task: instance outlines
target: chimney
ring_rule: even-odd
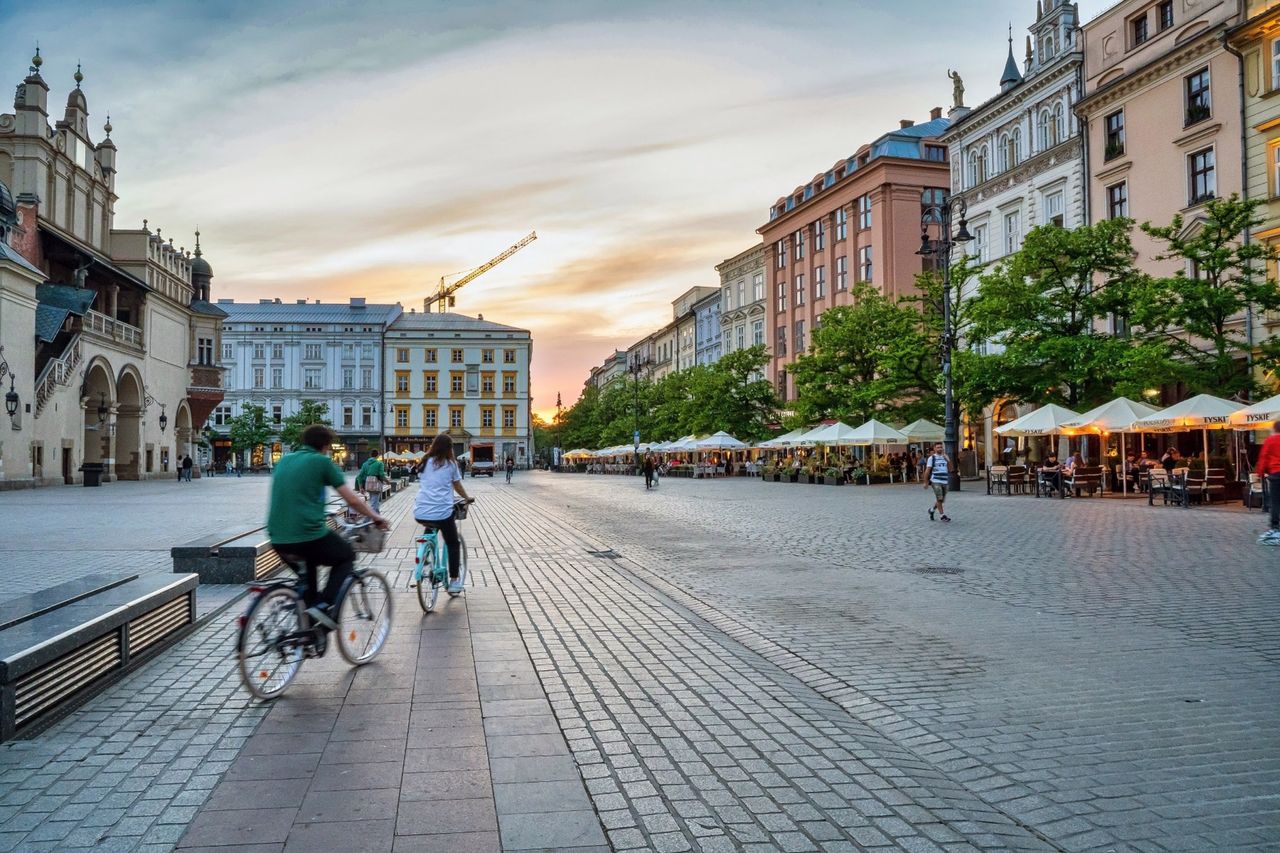
[[[315,299],[313,303],[317,305],[321,304],[321,300],[319,299]]]
[[[366,299],[363,297],[350,297],[350,307],[355,308],[362,308],[366,307]]]
[[[900,129],[904,129],[912,127],[914,125],[914,121],[909,119],[901,119],[900,122]]]
[[[307,300],[305,298],[301,299],[297,299],[295,303],[299,305],[303,305],[307,304]]]
[[[282,302],[280,298],[275,298],[274,300],[274,304],[282,304]]]
[[[478,314],[477,317],[478,320],[482,321],[485,319],[484,318],[483,314]]]
[[[273,300],[270,298],[260,298],[259,304],[273,304]]]
[[[942,117],[942,107],[933,107],[930,112],[930,120],[936,120]]]

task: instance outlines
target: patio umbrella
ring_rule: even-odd
[[[1136,420],[1132,427],[1134,431],[1164,433],[1201,429],[1203,434],[1204,459],[1207,471],[1208,463],[1208,429],[1226,429],[1232,427],[1232,416],[1245,408],[1243,404],[1205,394],[1200,394],[1143,418]]]
[[[905,426],[899,430],[910,442],[919,443],[939,442],[944,440],[944,428],[926,419],[921,418]]]
[[[1266,427],[1280,420],[1280,395],[1276,395],[1240,410],[1231,415],[1231,423],[1233,428],[1239,430],[1254,430]]]
[[[698,450],[736,450],[745,449],[748,445],[724,431],[718,431],[710,436],[696,441],[694,447]]]
[[[853,433],[854,429],[845,423],[838,421],[834,423],[819,426],[790,441],[790,446],[800,446],[811,447],[818,444],[829,445],[840,445],[849,443],[841,440]]]
[[[1125,397],[1120,397],[1085,413],[1078,418],[1063,424],[1063,430],[1069,434],[1091,433],[1102,434],[1115,432],[1120,434],[1121,443],[1120,452],[1123,465],[1127,457],[1125,443],[1125,433],[1130,431],[1135,421],[1152,415],[1158,412],[1155,408]],[[1127,495],[1127,477],[1122,477],[1122,493]]]
[[[800,428],[772,438],[759,442],[756,446],[762,449],[774,449],[786,446],[788,441],[801,435],[808,430]]]
[[[1020,437],[1044,436],[1063,433],[1062,424],[1080,417],[1079,413],[1054,404],[1047,404],[1042,407],[994,429],[995,433],[1003,436]]]
[[[896,444],[906,444],[909,440],[907,435],[896,429],[873,418],[860,426],[852,430],[845,443],[856,445]]]

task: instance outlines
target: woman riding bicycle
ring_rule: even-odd
[[[419,487],[414,506],[414,518],[428,529],[439,529],[447,544],[450,584],[447,592],[456,594],[462,591],[460,576],[460,560],[461,552],[458,531],[454,516],[455,492],[468,502],[472,500],[463,488],[461,474],[454,456],[452,439],[446,432],[435,437],[426,456],[423,460],[419,480]]]

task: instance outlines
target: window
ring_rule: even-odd
[[[504,395],[512,394],[516,393],[516,384],[517,382],[515,373],[503,373],[503,386],[502,388]]]
[[[864,194],[858,198],[858,224],[860,229],[866,229],[871,227],[872,221],[872,208],[870,196]]]
[[[407,407],[399,406],[395,408],[395,426],[398,428],[408,428],[409,412]]]
[[[1270,88],[1273,90],[1280,90],[1280,39],[1276,39],[1270,43]]]
[[[745,348],[745,335],[746,329],[745,325],[739,325],[735,328],[736,336],[736,348],[740,350]]]
[[[794,232],[793,237],[795,256],[795,260],[799,261],[804,258],[805,242],[805,237],[804,230],[801,229]]]
[[[841,292],[847,291],[848,287],[847,256],[840,256],[836,258],[836,290]]]
[[[795,322],[795,330],[794,341],[795,351],[797,355],[802,354],[805,349],[805,323],[802,319]]]
[[[814,295],[815,299],[821,299],[825,297],[826,285],[825,266],[817,266],[814,271]]]
[[[434,407],[424,407],[423,413],[424,427],[435,429],[438,425],[438,410]]]
[[[1045,196],[1044,202],[1045,206],[1045,219],[1046,225],[1050,223],[1060,227],[1064,227],[1064,201],[1062,192],[1055,192]]]
[[[256,360],[261,360],[265,358],[265,345],[260,343],[255,343],[253,346],[253,358]]]
[[[974,247],[974,256],[979,263],[985,262],[988,258],[989,243],[988,242],[988,227],[985,225],[979,225],[974,227],[973,232],[974,239],[973,243]]]
[[[367,428],[373,427],[373,406],[365,405],[361,407],[361,426]]]
[[[835,211],[836,233],[836,240],[842,241],[846,239],[847,235],[847,212],[843,205]]]
[[[342,371],[342,388],[345,390],[350,390],[354,388],[354,368],[344,367]]]
[[[396,363],[409,363],[410,359],[410,352],[408,348],[396,348]]]
[[[737,303],[739,308],[743,307],[746,303],[746,283],[744,278],[737,283]]]
[[[784,400],[787,399],[787,371],[784,369],[780,369],[777,374],[776,381],[778,396]]]
[[[271,374],[271,388],[283,388],[283,368],[279,367],[273,367]]]
[[[342,350],[342,358],[345,360],[354,360],[355,356],[355,345],[352,343],[344,343]]]
[[[361,357],[364,359],[373,359],[375,349],[373,343],[366,343],[362,345],[361,352]]]
[[[503,364],[516,364],[516,350],[512,349],[504,350]]]
[[[502,425],[504,429],[511,429],[515,427],[515,409],[510,407],[504,407],[502,414]]]
[[[1197,204],[1215,197],[1216,191],[1215,158],[1213,147],[1195,152],[1188,156],[1189,182],[1189,204]]]
[[[946,150],[945,146],[925,144],[925,159],[930,161],[941,162],[946,162]]]
[[[1128,205],[1127,182],[1123,181],[1106,187],[1106,194],[1108,218],[1122,218],[1128,216]]]
[[[362,367],[361,380],[361,389],[370,389],[373,387],[372,378],[372,367]]]
[[[260,389],[264,387],[264,369],[260,367],[253,367],[253,387],[256,389]]]
[[[752,322],[752,341],[753,345],[764,345],[764,322],[761,320],[757,320]]]
[[[451,349],[451,363],[463,363],[464,359],[464,350],[460,349]]]
[[[1055,52],[1055,47],[1052,35],[1048,35],[1044,39],[1041,45],[1041,52],[1040,61],[1045,62],[1052,58]]]
[[[726,313],[732,310],[732,286],[726,286],[723,291],[723,300],[722,313]]]
[[[763,274],[756,274],[753,278],[753,301],[761,301],[764,297],[763,291],[764,289],[764,278]]]
[[[1173,0],[1165,0],[1160,3],[1158,8],[1159,26],[1159,30],[1163,31],[1172,27],[1174,22],[1174,5]]]
[[[342,416],[343,426],[349,428],[354,426],[354,407],[347,405],[342,407]]]
[[[813,223],[814,241],[814,252],[821,251],[825,248],[825,228],[823,219],[818,219]]]
[[[306,368],[304,371],[304,389],[319,389],[321,386],[321,370],[318,368]]]
[[[921,194],[921,215],[922,221],[926,219],[932,222],[940,222],[941,211],[947,202],[947,191],[939,188],[924,189]]]
[[[272,407],[272,419],[275,424],[280,424],[282,421],[282,404],[274,404]]]
[[[1021,242],[1020,212],[1015,211],[1004,215],[1005,243],[1005,254],[1011,254],[1015,252],[1020,248]]]
[[[450,407],[449,414],[450,424],[450,428],[458,429],[462,428],[463,416],[463,409],[456,407]]]
[[[280,343],[274,343],[272,346],[272,354],[271,356],[273,360],[283,360],[283,345]]]
[[[1004,172],[1012,168],[1013,163],[1010,154],[1010,137],[1007,135],[1002,135],[997,148],[998,154],[998,171]]]
[[[494,425],[494,409],[491,407],[482,407],[481,412],[481,427],[487,429],[492,429]]]
[[[433,348],[429,348],[424,351],[424,359],[426,363],[437,363],[438,359],[437,354],[437,350]]]
[[[310,360],[320,360],[322,357],[322,349],[321,344],[315,343],[309,343],[305,345],[305,359]]]
[[[805,304],[805,283],[803,274],[798,274],[795,278],[795,291],[796,295],[795,302],[795,306],[800,306]]]
[[[424,372],[424,394],[438,394],[438,374],[434,372]]]
[[[786,267],[786,253],[785,240],[779,240],[776,246],[776,267],[780,269]]]
[[[873,280],[872,246],[864,246],[859,248],[859,281],[870,284]]]
[[[1186,95],[1185,112],[1185,124],[1190,125],[1211,117],[1211,99],[1209,69],[1206,67],[1185,78],[1185,91]]]
[[[495,362],[495,351],[492,349],[483,349],[481,355],[481,362],[491,364]]]
[[[233,346],[229,343],[224,343],[222,347],[222,360],[227,361],[233,359]]]
[[[484,373],[481,377],[481,392],[488,394],[492,394],[495,389],[495,375],[492,373]]]
[[[1065,140],[1066,136],[1065,115],[1063,105],[1060,103],[1054,107],[1053,116],[1051,127],[1051,145],[1056,145]]]
[[[223,426],[227,424],[231,418],[231,409],[230,405],[223,405],[216,408],[213,413],[213,421],[215,426]]]
[[[775,347],[775,356],[787,356],[787,339],[785,326],[779,326],[776,330],[777,337]]]
[[[214,341],[210,338],[199,338],[197,342],[197,363],[201,365],[212,365],[214,360]]]
[[[1280,196],[1280,146],[1271,148],[1270,152],[1272,179],[1271,194],[1273,197]]]
[[[1125,138],[1124,111],[1120,110],[1105,116],[1105,141],[1104,160],[1110,160],[1125,154]]]
[[[450,384],[451,393],[463,393],[464,374],[460,373],[451,373]]]
[[[787,298],[786,281],[779,281],[777,284],[777,307],[779,312],[784,312],[787,308]]]
[[[406,371],[397,371],[395,377],[395,390],[399,393],[408,393],[409,389],[409,373]]]
[[[1132,45],[1135,47],[1144,43],[1149,38],[1148,21],[1145,11],[1141,16],[1131,21]]]

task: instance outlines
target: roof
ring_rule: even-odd
[[[43,279],[44,275],[43,271],[32,264],[15,249],[0,239],[0,261],[9,261],[25,269],[30,272],[39,276]]]
[[[218,306],[211,303],[205,300],[197,299],[193,299],[190,305],[191,310],[195,313],[209,316],[225,318],[229,316],[228,313]]]
[[[518,332],[529,334],[528,330],[484,320],[479,318],[455,313],[410,312],[401,314],[388,326],[388,330],[471,331],[487,331]]]
[[[67,309],[43,304],[38,304],[35,319],[35,333],[38,342],[50,342],[54,340],[61,329],[65,320],[70,313]]]
[[[319,323],[384,324],[394,318],[402,310],[400,304],[369,304],[362,307],[354,306],[349,303],[303,303],[277,302],[239,303],[229,299],[219,299],[215,307],[225,312],[228,322],[300,323],[314,322]]]
[[[73,286],[53,283],[45,283],[37,286],[37,299],[40,304],[64,309],[79,316],[83,316],[90,308],[96,296],[95,290],[84,289]]]
[[[942,117],[927,122],[891,131],[878,138],[871,146],[870,159],[882,157],[894,157],[908,159],[923,159],[919,140],[937,137],[950,126],[950,118]]]

